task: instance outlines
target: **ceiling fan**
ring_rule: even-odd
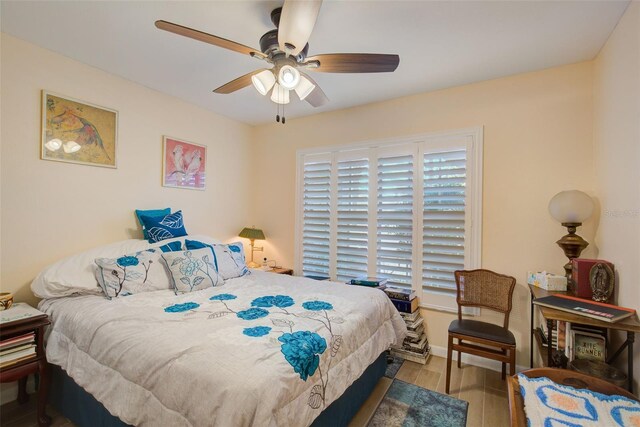
[[[322,106],[328,102],[326,95],[314,80],[301,70],[334,73],[361,73],[394,72],[399,63],[399,56],[391,54],[347,53],[321,54],[307,57],[309,47],[308,41],[315,24],[323,0],[285,0],[283,7],[274,9],[271,13],[271,20],[277,28],[264,34],[260,39],[260,51],[233,41],[177,24],[161,20],[154,22],[157,28],[244,54],[267,62],[273,67],[256,70],[235,79],[217,88],[213,92],[221,94],[229,94],[252,84],[259,93],[266,96],[271,91],[271,101],[277,104],[288,104],[291,98],[289,92],[294,91],[300,100],[305,100],[314,107]],[[279,114],[275,120],[280,121]],[[282,116],[282,124],[286,120]]]

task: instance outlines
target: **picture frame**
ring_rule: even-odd
[[[168,136],[163,136],[162,185],[166,187],[191,189],[204,191],[206,188],[206,182],[207,146]]]
[[[571,329],[571,336],[572,348],[570,360],[583,359],[595,361],[606,362],[606,346],[607,342],[606,337],[600,334],[575,329]]]
[[[117,168],[118,111],[46,90],[42,90],[40,155],[42,160],[47,160],[86,165],[113,168]]]

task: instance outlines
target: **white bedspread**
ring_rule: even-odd
[[[229,280],[222,286],[177,296],[170,291],[147,292],[109,301],[100,296],[82,296],[45,300],[39,305],[52,319],[46,350],[49,362],[60,366],[81,386],[101,402],[114,415],[130,424],[156,426],[302,426],[311,424],[323,409],[339,397],[390,344],[401,342],[406,333],[405,324],[385,294],[379,290],[267,273],[257,271],[246,277]]]

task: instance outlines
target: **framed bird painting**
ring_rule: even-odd
[[[116,153],[118,112],[110,109],[42,90],[42,124],[41,155],[42,159],[97,166],[116,168]]]
[[[166,136],[163,136],[163,186],[189,189],[204,190],[206,182],[206,146]]]

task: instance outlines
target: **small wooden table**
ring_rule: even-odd
[[[29,396],[26,391],[26,386],[28,375],[34,373],[39,373],[39,385],[37,393],[38,397],[37,408],[37,419],[39,427],[48,426],[51,422],[51,418],[46,415],[46,406],[50,379],[49,366],[46,359],[44,345],[44,333],[45,329],[50,323],[47,315],[43,313],[41,316],[35,316],[28,318],[5,323],[0,326],[0,341],[32,332],[35,332],[36,354],[32,356],[34,357],[0,369],[0,383],[18,381],[18,402],[21,404],[27,403]]]
[[[635,333],[640,331],[640,322],[637,315],[616,322],[610,323],[571,313],[546,307],[536,306],[542,315],[546,319],[548,335],[547,341],[551,346],[552,336],[555,321],[563,321],[613,330],[625,331],[627,334],[627,338],[615,352],[607,358],[606,362],[610,363],[616,360],[626,348],[628,361],[627,372],[628,381],[627,388],[633,394],[633,346],[635,339]],[[554,367],[552,351],[543,347],[540,335],[534,325],[534,300],[540,298],[554,294],[560,294],[571,295],[566,292],[559,292],[547,291],[543,289],[532,285],[528,285],[531,297],[531,315],[530,358],[530,365],[533,369],[533,350],[534,336],[536,341],[544,363],[548,367]]]

